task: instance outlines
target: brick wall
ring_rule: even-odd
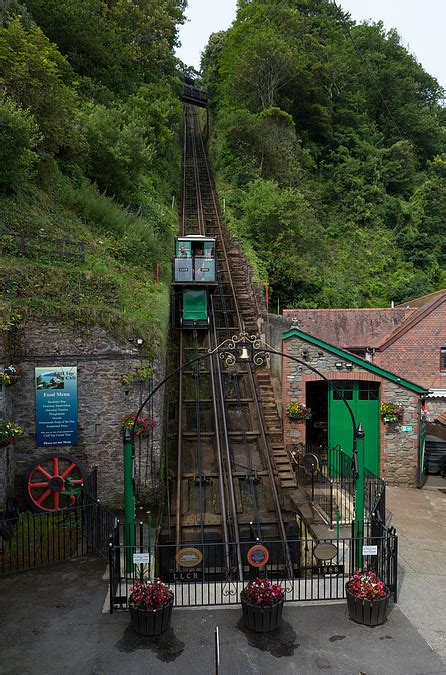
[[[15,356],[5,355],[25,370],[25,377],[10,388],[10,411],[11,419],[21,425],[25,432],[19,439],[15,447],[16,469],[16,492],[21,494],[23,486],[23,476],[32,461],[48,453],[57,451],[72,454],[82,462],[89,471],[98,465],[98,478],[99,498],[108,503],[121,503],[123,495],[123,473],[121,421],[127,415],[136,411],[149,392],[149,383],[141,382],[124,385],[121,376],[135,369],[148,360],[142,358],[136,345],[125,340],[119,341],[106,331],[96,327],[83,332],[57,324],[28,320],[19,327],[13,350]],[[35,448],[35,407],[34,368],[47,366],[77,366],[78,382],[78,421],[79,441],[78,446],[42,448]],[[159,484],[159,470],[163,420],[163,390],[154,396],[154,418],[158,421],[153,438],[136,445],[136,475],[142,482],[142,493],[146,495]],[[159,382],[164,376],[164,361],[154,363],[155,370],[154,381]]]
[[[401,376],[427,388],[433,388],[446,389],[446,372],[440,374],[440,349],[446,346],[446,300],[418,323],[403,334],[394,342],[382,351],[375,351],[373,362]]]
[[[329,379],[338,380],[342,379],[375,381],[380,383],[380,395],[382,401],[401,403],[404,408],[404,417],[402,424],[414,427],[410,432],[401,432],[399,425],[386,425],[380,419],[380,456],[381,476],[390,484],[416,486],[417,479],[419,412],[419,399],[418,395],[400,385],[378,376],[355,364],[350,372],[336,370],[335,364],[340,358],[297,337],[293,337],[283,341],[282,351],[291,356],[301,359],[321,372]],[[320,377],[304,367],[284,357],[282,378],[283,404],[284,410],[290,401],[306,402],[306,382],[320,380]],[[305,424],[291,423],[285,416],[284,423],[285,443],[305,443]]]

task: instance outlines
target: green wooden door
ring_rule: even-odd
[[[344,380],[334,382],[351,407],[357,424],[361,423],[365,433],[364,441],[365,463],[365,468],[375,475],[379,477],[380,459],[379,418],[379,384],[375,382]],[[329,447],[333,447],[339,444],[342,449],[348,456],[352,457],[353,437],[353,424],[347,407],[337,392],[329,385],[329,392],[328,439]]]

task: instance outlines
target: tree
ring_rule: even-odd
[[[27,186],[34,174],[39,158],[36,149],[42,138],[37,125],[32,115],[9,98],[0,97],[0,191],[5,192],[19,190]]]
[[[34,26],[27,32],[19,19],[14,19],[7,28],[0,28],[0,58],[2,62],[2,70],[0,76],[0,85],[7,96],[15,101],[20,107],[31,111],[43,135],[41,149],[48,154],[54,154],[63,146],[69,146],[76,143],[77,130],[74,121],[74,112],[77,106],[77,95],[73,85],[74,74],[66,59],[61,55],[56,46],[49,41],[38,26]]]

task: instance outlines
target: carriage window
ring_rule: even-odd
[[[191,256],[191,242],[183,241],[177,241],[176,244],[176,257],[186,258],[190,258]]]
[[[379,383],[373,382],[362,382],[362,380],[359,384],[359,400],[378,400],[379,396]]]
[[[442,347],[440,351],[440,371],[445,372],[446,372],[446,347]]]
[[[204,255],[207,257],[214,257],[214,242],[212,241],[207,241],[205,242],[204,243]]]
[[[342,400],[338,392],[339,391],[342,395],[345,400],[353,400],[353,381],[349,380],[336,380],[332,382],[336,387],[338,391],[333,388],[333,400]]]

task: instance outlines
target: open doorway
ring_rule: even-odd
[[[312,416],[306,423],[306,449],[311,452],[315,452],[319,455],[323,454],[327,447],[328,441],[328,384],[324,381],[316,381],[306,383],[306,405],[312,410]]]

